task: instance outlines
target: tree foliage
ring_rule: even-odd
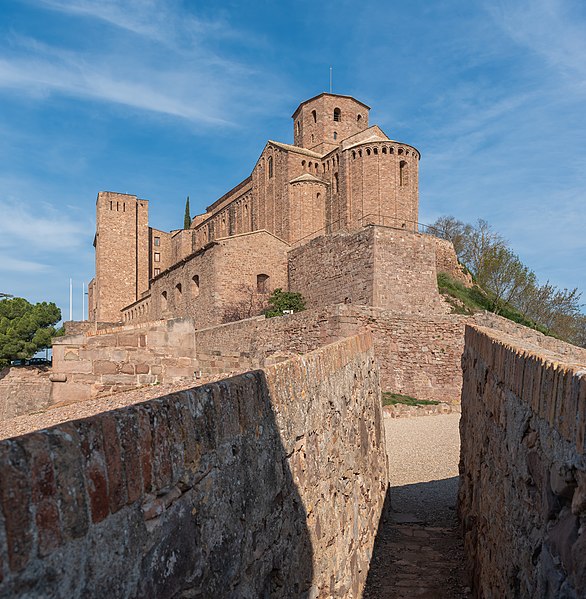
[[[493,230],[485,220],[478,220],[475,225],[464,223],[451,216],[441,216],[432,226],[437,235],[452,242],[459,260],[468,268],[477,284],[487,292],[491,302],[490,309],[497,313],[502,313],[512,307],[521,314],[526,321],[533,322],[541,329],[545,329],[554,335],[577,345],[586,346],[586,317],[581,311],[581,293],[576,289],[560,289],[548,281],[540,285],[535,273],[521,262],[520,258],[509,248],[505,239]]]
[[[60,309],[53,303],[42,302],[33,305],[23,298],[0,299],[0,366],[6,366],[14,359],[26,359],[31,357],[38,351],[50,346],[52,338],[57,332],[54,326],[61,318]]]
[[[185,207],[184,220],[184,224],[183,228],[186,229],[190,229],[192,220],[190,214],[190,200],[188,195],[187,197]]]
[[[281,316],[286,311],[298,312],[305,309],[305,303],[304,299],[300,293],[283,291],[281,288],[277,288],[268,299],[268,303],[272,306],[264,314],[269,317]]]

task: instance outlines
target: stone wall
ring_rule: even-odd
[[[193,321],[189,319],[176,319],[101,330],[93,334],[57,338],[53,340],[53,383],[52,399],[55,404],[86,400],[98,394],[128,389],[158,382],[181,382],[193,380],[197,365],[195,358],[193,331]]]
[[[361,597],[388,483],[388,479],[378,379],[370,337],[354,337],[259,371],[0,442],[1,503],[0,532],[0,595],[35,598],[90,597]]]
[[[586,364],[583,351],[566,344],[564,355],[507,334],[484,328],[467,327],[463,360],[464,382],[462,393],[461,449],[459,508],[465,534],[465,547],[476,595],[480,597],[584,597],[586,586]]]
[[[197,328],[206,327],[223,322],[227,314],[233,310],[245,310],[249,302],[259,302],[259,290],[264,300],[274,288],[287,288],[287,263],[286,252],[289,246],[266,231],[258,231],[219,240],[206,246],[162,273],[151,282],[151,292],[148,319],[153,320],[165,318],[192,317]],[[259,276],[267,277],[263,289],[259,288]],[[124,315],[135,310],[137,306],[129,306]]]
[[[438,273],[442,272],[446,273],[452,278],[468,286],[472,286],[472,278],[470,274],[464,271],[462,266],[459,262],[452,243],[444,239],[430,235],[428,235],[435,246],[436,270]]]
[[[373,225],[352,233],[339,233],[318,238],[289,252],[289,290],[302,293],[309,307],[318,307],[336,303],[347,303],[372,306],[406,314],[442,314],[447,310],[441,301],[437,287],[434,240],[429,236],[387,227]]]
[[[45,408],[51,403],[51,390],[50,371],[48,367],[25,366],[27,367],[15,367],[0,369],[0,422]]]

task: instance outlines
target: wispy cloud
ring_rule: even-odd
[[[34,206],[27,202],[0,199],[0,212],[3,216],[0,220],[0,249],[3,253],[3,258],[9,258],[14,265],[19,262],[18,254],[39,252],[46,253],[53,253],[76,248],[87,242],[89,231],[87,225],[78,221],[70,220],[65,214],[48,204],[39,204],[35,202]]]
[[[51,267],[42,263],[19,259],[3,255],[2,260],[0,260],[0,272],[28,274],[41,273],[51,270]]]
[[[586,34],[583,18],[578,18],[579,11],[583,9],[582,3],[563,0],[500,0],[496,2],[493,0],[487,5],[487,9],[497,24],[516,42],[534,52],[544,60],[546,64],[569,76],[571,82],[581,85],[586,77],[586,63],[584,59],[586,52]]]
[[[61,45],[43,43],[36,39],[13,34],[4,42],[7,47],[0,61],[0,89],[15,90],[33,97],[60,95],[130,107],[136,110],[169,115],[201,125],[232,126],[240,122],[242,114],[253,114],[258,103],[255,99],[266,90],[265,101],[269,103],[276,93],[269,91],[273,77],[260,75],[257,68],[240,59],[238,48],[246,41],[224,21],[201,20],[182,11],[177,3],[157,0],[106,1],[76,0],[66,2],[59,0],[38,0],[36,5],[64,13],[72,19],[82,17],[88,33],[83,49],[78,46],[69,51],[65,39]],[[96,21],[113,27],[111,35],[98,35],[95,30]],[[227,38],[233,40],[228,52],[220,42]],[[236,96],[245,101],[238,104],[239,114],[233,110]],[[130,31],[138,36],[130,40],[126,34]]]

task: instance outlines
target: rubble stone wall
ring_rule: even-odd
[[[459,509],[465,533],[465,547],[476,597],[584,597],[586,578],[586,367],[582,350],[566,344],[564,355],[507,334],[484,328],[467,327],[463,360],[464,383],[462,393],[461,446]]]
[[[388,477],[378,375],[370,336],[363,334],[258,371],[0,442],[0,595],[49,599],[59,597],[323,597],[360,598],[388,485]]]

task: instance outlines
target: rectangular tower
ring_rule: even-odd
[[[98,322],[119,322],[121,318],[120,310],[125,306],[137,300],[149,285],[149,248],[148,201],[132,195],[109,192],[100,192],[97,197],[96,206],[96,234],[94,243],[96,263],[96,275],[93,283],[92,304],[90,312]]]

